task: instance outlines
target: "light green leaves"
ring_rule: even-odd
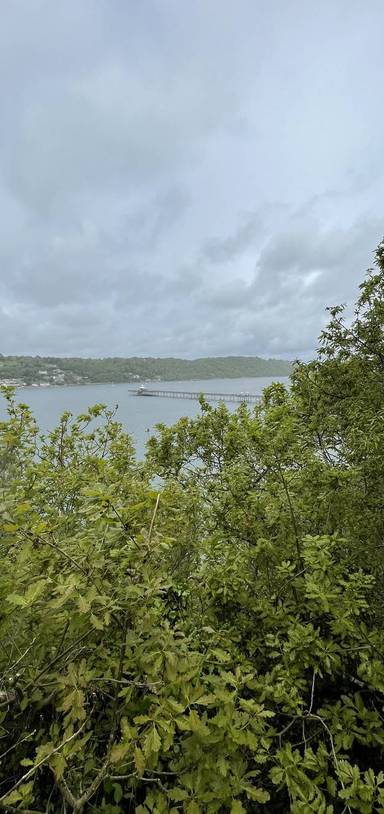
[[[121,763],[128,753],[130,748],[130,743],[122,742],[118,744],[114,744],[111,750],[110,756],[110,760],[112,764],[117,764]]]
[[[47,584],[47,579],[41,579],[29,585],[25,593],[22,595],[14,593],[8,595],[6,598],[8,602],[14,605],[22,607],[28,607],[35,603],[42,594]]]
[[[154,723],[149,730],[144,742],[144,752],[147,758],[151,757],[155,753],[159,752],[161,745],[161,740],[158,732]]]
[[[139,777],[142,777],[144,773],[146,764],[145,758],[142,750],[136,747],[134,751],[134,763]]]
[[[195,710],[191,710],[188,716],[185,716],[177,718],[176,721],[178,728],[182,731],[189,731],[195,733],[201,737],[206,737],[210,732],[209,728],[201,719]]]

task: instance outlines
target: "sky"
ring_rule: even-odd
[[[327,318],[326,307],[344,302],[350,308],[384,231],[384,52],[382,41],[384,6],[382,0],[144,0],[1,0],[0,43],[0,353],[75,356],[164,356],[255,355],[310,359]]]

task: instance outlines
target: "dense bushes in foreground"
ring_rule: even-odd
[[[384,812],[384,628],[383,624],[384,456],[384,247],[377,250],[377,272],[370,272],[363,284],[353,324],[349,328],[340,309],[333,309],[316,361],[296,368],[289,393],[279,384],[266,390],[262,406],[251,412],[243,407],[234,413],[202,403],[201,416],[159,429],[143,464],[136,465],[131,442],[110,412],[98,406],[76,419],[66,413],[52,435],[42,440],[27,406],[17,405],[8,390],[9,420],[0,425],[1,596],[0,645],[0,808],[7,812],[162,813],[247,812],[343,814],[347,812]]]

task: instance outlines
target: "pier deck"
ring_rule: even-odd
[[[261,395],[246,393],[205,393],[189,391],[180,391],[140,388],[137,390],[128,390],[133,395],[144,397],[158,397],[162,398],[191,399],[198,400],[201,395],[208,401],[219,401],[253,404],[260,403]]]

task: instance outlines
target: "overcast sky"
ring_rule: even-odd
[[[328,305],[355,300],[358,285],[384,232],[384,92],[384,0],[211,0],[2,0],[0,35],[0,352],[9,353],[106,356],[153,355],[201,356],[235,354],[306,357],[313,353]]]

